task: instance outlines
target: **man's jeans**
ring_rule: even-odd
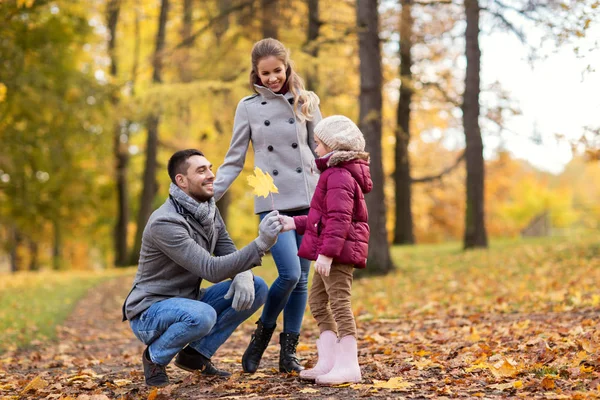
[[[162,365],[167,365],[178,352],[188,344],[194,349],[206,357],[211,358],[216,351],[229,337],[236,328],[264,304],[267,296],[268,287],[262,278],[254,275],[255,299],[251,309],[238,312],[232,308],[233,297],[227,300],[223,298],[231,284],[231,279],[214,285],[207,288],[200,301],[183,298],[171,298],[155,303],[141,314],[129,322],[136,337],[149,347],[149,351],[152,362]]]
[[[266,303],[260,318],[264,326],[271,327],[276,324],[278,316],[283,310],[284,332],[299,334],[301,327],[308,297],[308,279],[311,261],[297,256],[302,240],[303,235],[298,235],[295,230],[279,234],[276,244],[270,250],[278,270],[278,277],[270,287]],[[282,215],[294,216],[307,214],[309,209],[292,212],[281,212]],[[268,213],[260,213],[260,221]]]

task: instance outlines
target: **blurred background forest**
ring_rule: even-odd
[[[137,264],[141,232],[150,213],[163,202],[168,193],[167,159],[176,149],[200,148],[217,169],[229,146],[236,103],[251,92],[248,83],[251,44],[264,37],[276,37],[289,48],[297,71],[320,97],[323,116],[342,113],[357,121],[366,136],[376,190],[368,197],[372,238],[369,262],[382,273],[393,268],[388,245],[463,241],[463,248],[486,247],[489,239],[527,234],[565,235],[600,229],[600,135],[598,126],[590,126],[580,132],[557,132],[555,140],[572,149],[572,160],[560,174],[545,172],[514,156],[501,145],[482,151],[489,138],[503,138],[507,121],[520,113],[517,99],[498,82],[481,82],[481,37],[503,31],[516,36],[535,64],[540,42],[573,50],[573,57],[578,57],[578,44],[598,22],[599,1],[589,0],[351,0],[0,0],[0,271],[52,269],[96,269]],[[253,213],[253,195],[242,175],[219,205],[234,239],[240,247],[256,236],[257,218]],[[244,174],[250,174],[253,165],[250,153]],[[536,132],[520,132],[534,142]]]

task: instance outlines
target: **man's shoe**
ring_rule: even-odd
[[[304,369],[300,364],[299,360],[296,354],[296,349],[299,339],[299,334],[282,332],[280,335],[280,349],[279,368],[280,372],[289,373],[295,372],[298,373]]]
[[[145,380],[146,385],[154,387],[161,387],[165,386],[169,384],[169,379],[166,373],[166,367],[152,362],[150,358],[148,348],[146,348],[143,354],[142,358]]]
[[[245,373],[254,373],[258,368],[263,354],[269,343],[276,326],[270,327],[265,327],[260,319],[257,322],[257,327],[255,331],[252,335],[251,340],[242,358],[242,366]]]
[[[199,371],[201,375],[206,376],[227,377],[232,376],[230,372],[216,368],[209,358],[205,357],[194,349],[188,346],[186,346],[183,350],[179,352],[175,360],[174,364],[180,368],[190,372]]]

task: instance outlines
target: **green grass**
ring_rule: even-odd
[[[70,313],[79,299],[86,294],[89,289],[107,279],[125,274],[131,275],[134,271],[114,269],[100,272],[92,272],[72,271],[58,272],[46,271],[37,273],[29,272],[20,272],[13,274],[0,274],[0,353],[10,349],[25,347],[36,341],[42,341],[52,339],[56,336],[56,328]]]

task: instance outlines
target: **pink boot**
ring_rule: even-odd
[[[358,362],[357,344],[355,336],[344,336],[336,345],[335,363],[333,369],[327,374],[318,376],[316,379],[316,384],[329,385],[336,385],[346,383],[355,383],[361,381],[361,371]]]
[[[337,344],[337,335],[332,331],[328,330],[321,333],[320,338],[317,340],[318,360],[317,364],[313,368],[301,371],[299,376],[302,379],[314,381],[318,376],[326,374],[332,369],[335,361],[335,348]]]

